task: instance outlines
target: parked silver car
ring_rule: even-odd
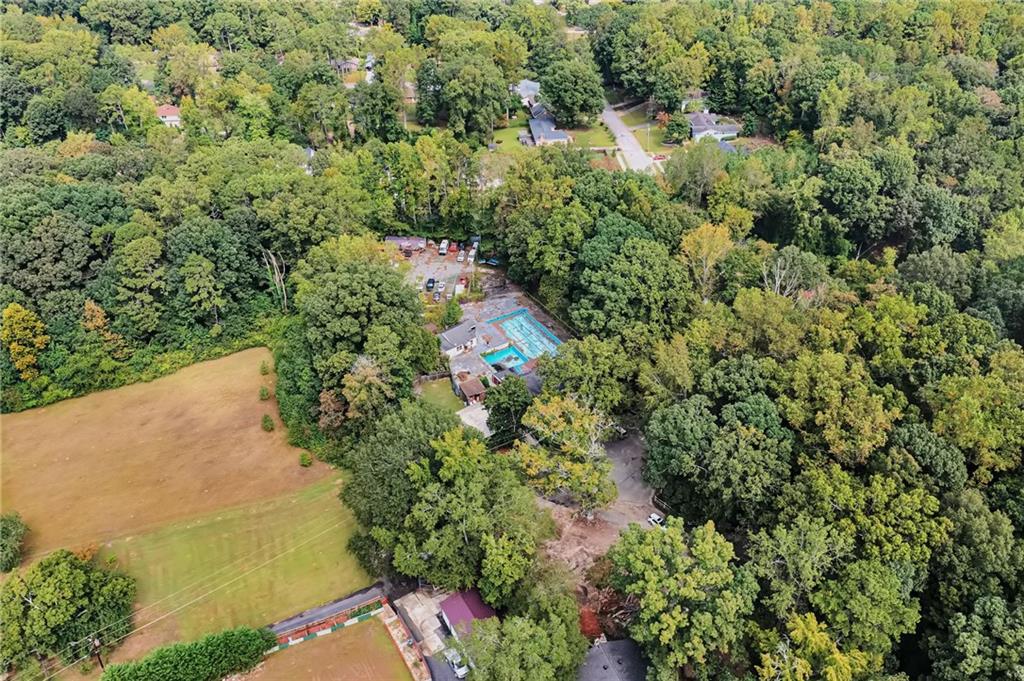
[[[452,648],[449,648],[444,651],[444,657],[458,679],[466,678],[469,672],[469,668],[462,662],[461,654],[456,650]]]

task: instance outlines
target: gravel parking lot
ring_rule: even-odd
[[[446,286],[444,293],[453,292],[456,283],[460,277],[468,278],[475,272],[475,263],[471,264],[465,261],[461,263],[457,262],[457,253],[450,253],[444,256],[438,256],[436,243],[432,247],[429,241],[426,250],[415,254],[408,259],[411,265],[409,277],[412,284],[421,291],[425,290],[425,285],[428,279],[433,278],[439,283],[444,280]]]

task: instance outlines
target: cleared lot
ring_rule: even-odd
[[[324,464],[302,469],[297,463],[299,451],[287,444],[285,431],[276,417],[276,403],[259,399],[260,385],[273,386],[273,375],[260,375],[261,362],[271,362],[270,351],[259,347],[189,367],[170,376],[2,417],[0,473],[3,509],[20,511],[30,528],[28,558],[62,547],[78,547],[154,529],[164,524],[297,491],[331,474]],[[263,432],[260,421],[264,413],[273,415],[278,426],[272,433]]]

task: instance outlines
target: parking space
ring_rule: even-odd
[[[423,251],[413,254],[408,260],[411,266],[409,277],[412,284],[419,290],[427,293],[425,286],[430,279],[435,279],[434,291],[441,290],[443,299],[449,293],[454,294],[457,283],[463,278],[468,281],[475,270],[476,263],[469,263],[467,258],[462,262],[458,262],[458,251],[450,251],[443,256],[438,254],[438,246],[436,242],[428,241],[427,248]],[[443,291],[439,285],[444,282]]]

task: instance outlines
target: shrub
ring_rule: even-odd
[[[456,299],[451,299],[445,306],[440,319],[440,325],[444,328],[448,328],[453,326],[461,320],[463,312],[461,307]]]
[[[304,451],[300,453],[299,460],[300,466],[305,467],[309,467],[313,464],[313,459],[309,452]]]
[[[265,652],[275,644],[275,636],[270,630],[241,627],[207,636],[195,642],[173,644],[156,650],[141,660],[108,666],[100,681],[216,681],[228,675],[249,671],[261,661]]]
[[[261,386],[259,393],[260,400],[265,401],[270,398],[270,389],[266,386]]]
[[[265,414],[262,418],[262,427],[264,431],[269,432],[273,431],[275,428],[275,424],[272,418],[269,414]]]
[[[9,571],[16,567],[21,561],[24,536],[28,529],[18,512],[10,512],[0,515],[0,571],[5,572]]]
[[[270,372],[270,367],[267,361],[262,361],[260,367],[260,371],[261,375],[268,375]]]

